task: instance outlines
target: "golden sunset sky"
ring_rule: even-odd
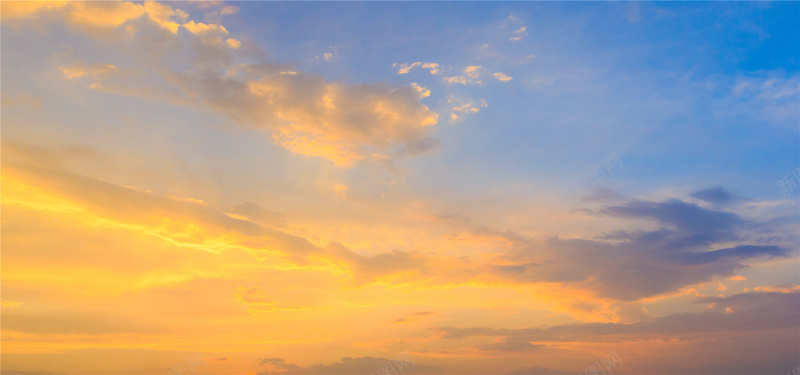
[[[389,363],[397,374],[628,374],[787,374],[800,365],[800,39],[797,32],[800,3],[505,2],[23,2],[1,1],[2,73],[0,344],[2,374],[176,374],[179,363],[187,374],[377,374]],[[186,365],[191,355],[203,357],[199,368]]]

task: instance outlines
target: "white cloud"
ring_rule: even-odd
[[[399,66],[397,74],[406,74],[410,72],[413,68],[417,67],[428,70],[432,75],[436,75],[440,73],[440,65],[437,63],[433,63],[425,62],[427,63],[419,62],[414,62],[409,64],[399,64],[397,63],[393,64],[393,68]]]
[[[738,111],[755,110],[761,112],[761,117],[770,121],[787,123],[796,125],[798,110],[798,100],[800,100],[800,74],[788,77],[781,73],[770,72],[738,77],[731,91],[730,97],[735,103],[745,101],[751,103],[746,106],[734,105]]]
[[[443,78],[445,82],[450,83],[457,83],[466,84],[466,78],[463,76],[454,76],[452,77],[447,77]]]
[[[522,27],[512,32],[512,36],[508,39],[511,41],[518,41],[528,36],[527,28],[526,26],[522,26]]]
[[[504,82],[508,82],[512,80],[513,78],[501,72],[496,72],[498,73],[494,73],[493,76],[500,81]]]
[[[468,66],[464,71],[463,75],[448,77],[444,77],[443,80],[448,83],[459,83],[464,85],[469,84],[481,84],[482,82],[478,79],[480,75],[480,70],[483,66],[474,65],[476,66]]]
[[[513,30],[509,39],[511,42],[519,41],[528,36],[527,27],[523,24],[521,19],[513,14],[510,14],[509,16],[503,24],[503,28],[508,28]]]
[[[328,51],[316,56],[315,57],[316,60],[322,61],[322,60],[330,62],[337,60],[339,57],[338,47],[329,46]]]
[[[428,69],[432,75],[436,75],[440,72],[438,63],[423,63],[422,68],[423,69]]]
[[[465,115],[474,114],[478,113],[483,108],[489,107],[486,100],[482,99],[477,103],[469,99],[457,98],[451,95],[451,96],[448,100],[448,104],[452,105],[451,109],[452,111],[450,115],[450,122],[454,123]]]

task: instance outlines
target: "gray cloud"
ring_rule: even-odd
[[[497,342],[481,346],[479,350],[484,351],[514,352],[531,352],[546,347],[545,345],[537,345],[531,344],[527,338],[523,337],[506,337]]]
[[[561,371],[552,369],[538,366],[522,370],[507,374],[510,375],[564,375],[568,374],[572,375],[575,372]]]
[[[632,301],[676,290],[684,286],[708,281],[716,277],[732,275],[736,271],[747,267],[746,261],[759,258],[788,256],[788,252],[779,246],[745,244],[727,248],[709,250],[714,244],[739,240],[738,232],[760,227],[762,223],[744,219],[734,213],[707,209],[675,199],[664,202],[628,202],[603,208],[599,212],[604,215],[629,219],[651,219],[663,226],[655,230],[627,232],[619,230],[604,237],[616,241],[551,238],[543,242],[538,242],[512,231],[501,231],[482,226],[473,226],[472,231],[477,234],[502,237],[508,240],[514,245],[500,258],[515,264],[472,263],[469,259],[440,259],[436,255],[402,251],[395,251],[369,256],[360,255],[335,242],[328,245],[324,252],[337,262],[345,263],[352,269],[355,284],[364,284],[377,277],[402,271],[413,271],[404,277],[415,278],[422,283],[463,282],[478,279],[504,279],[519,282],[559,282],[594,291],[599,296],[624,301]],[[442,217],[455,225],[470,225],[461,218]],[[444,261],[452,267],[444,271],[437,265]]]
[[[348,249],[336,241],[328,245],[327,250],[329,255],[336,260],[348,264],[354,271],[355,282],[360,284],[368,282],[378,276],[389,274],[400,271],[409,270],[423,271],[429,267],[426,266],[427,258],[411,252],[399,251],[379,254],[369,257],[360,255]]]
[[[711,263],[727,259],[744,259],[762,256],[786,256],[788,253],[777,246],[759,246],[745,245],[701,253],[689,254],[687,257],[686,264],[698,264]]]
[[[661,224],[657,230],[631,232],[619,230],[604,235],[595,240],[550,238],[539,246],[535,246],[528,240],[519,241],[519,234],[508,235],[498,231],[493,232],[517,244],[504,258],[517,264],[511,265],[487,266],[487,273],[521,282],[561,282],[593,290],[600,296],[625,301],[631,301],[672,291],[686,285],[708,281],[715,277],[728,276],[737,270],[747,268],[745,261],[762,257],[778,257],[789,256],[787,251],[775,245],[743,245],[709,251],[714,244],[740,240],[739,232],[759,228],[763,224],[742,218],[734,213],[707,209],[675,199],[662,202],[633,201],[605,207],[598,212],[607,216],[636,220],[645,219]]]
[[[742,332],[764,331],[786,329],[796,329],[800,324],[800,317],[797,313],[797,307],[800,302],[800,292],[786,293],[768,292],[738,294],[727,297],[711,297],[699,298],[694,302],[711,304],[711,309],[697,313],[683,313],[654,318],[632,324],[616,323],[590,323],[554,326],[543,328],[499,329],[484,327],[469,327],[465,328],[445,327],[438,328],[442,339],[461,339],[473,336],[483,336],[498,337],[515,342],[564,342],[576,340],[592,342],[612,342],[640,340],[644,338],[661,339],[688,336],[701,336]]]
[[[697,244],[706,244],[711,242],[737,239],[733,232],[736,228],[746,223],[743,219],[732,213],[705,209],[693,204],[683,202],[676,199],[670,199],[665,202],[650,202],[636,201],[618,206],[610,206],[600,211],[609,216],[637,219],[652,219],[663,225],[674,226],[685,240],[675,244],[683,246]]]
[[[712,250],[717,244],[741,241],[739,233],[750,230],[761,230],[765,223],[745,219],[734,213],[708,209],[676,199],[670,199],[664,202],[626,201],[617,197],[610,201],[619,203],[601,208],[596,214],[633,220],[652,220],[661,226],[652,231],[634,231],[616,230],[593,240],[552,238],[540,242],[510,230],[497,230],[485,226],[473,225],[466,219],[451,215],[439,215],[441,220],[457,227],[466,227],[475,234],[503,238],[511,242],[511,248],[497,258],[502,264],[491,262],[474,262],[468,258],[455,258],[443,259],[434,254],[397,251],[370,256],[359,255],[337,243],[330,244],[326,250],[331,257],[350,266],[354,271],[354,281],[358,284],[366,283],[377,277],[402,271],[411,271],[402,276],[424,284],[457,283],[478,280],[490,281],[509,280],[520,283],[557,282],[594,291],[598,296],[623,301],[633,301],[673,291],[685,286],[709,281],[716,277],[730,276],[738,270],[749,267],[746,262],[760,258],[788,256],[788,252],[779,246],[768,244],[743,244],[732,247]]]
[[[377,357],[366,356],[357,358],[343,357],[341,361],[327,365],[319,364],[306,368],[287,363],[281,358],[269,358],[260,360],[260,365],[270,364],[276,367],[277,372],[258,372],[257,375],[278,374],[334,375],[370,374],[387,364],[391,360]],[[403,368],[403,373],[412,374],[435,373],[441,372],[438,367],[419,364]]]
[[[700,190],[695,192],[690,195],[693,197],[713,204],[722,205],[732,203],[736,201],[741,200],[741,198],[734,195],[729,192],[720,186],[717,186],[709,188]]]

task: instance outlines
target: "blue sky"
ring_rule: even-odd
[[[478,169],[493,176],[492,180],[531,181],[531,175],[557,179],[561,171],[579,170],[614,149],[626,157],[625,177],[629,191],[642,191],[679,179],[698,188],[707,185],[726,185],[749,196],[774,197],[780,193],[773,180],[792,170],[799,157],[795,118],[766,121],[759,109],[776,103],[758,102],[753,91],[736,98],[731,92],[743,80],[796,82],[798,69],[796,18],[800,9],[796,3],[585,3],[550,3],[343,3],[327,4],[251,3],[252,10],[232,16],[258,44],[268,46],[267,53],[275,61],[296,63],[298,67],[350,83],[381,81],[392,72],[392,63],[430,60],[457,69],[476,64],[498,69],[515,78],[508,84],[488,83],[480,87],[446,87],[422,70],[390,79],[397,84],[439,85],[424,102],[435,109],[453,93],[487,100],[489,107],[458,126],[437,129],[446,147],[435,157],[442,168],[459,171]],[[527,26],[528,37],[516,42],[507,40],[514,27]],[[534,79],[549,76],[560,77],[548,91],[537,87]],[[331,64],[322,64],[314,57],[329,49],[336,52],[337,60]],[[782,98],[776,105],[791,105],[792,98]]]

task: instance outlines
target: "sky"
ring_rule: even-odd
[[[10,375],[79,374],[587,374],[788,374],[800,363],[800,2],[17,2],[0,2],[1,153],[0,218],[0,371]]]

